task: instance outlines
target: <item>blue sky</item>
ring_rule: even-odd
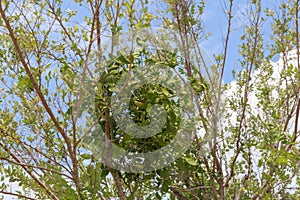
[[[207,0],[206,3],[206,8],[203,16],[203,20],[205,27],[205,31],[210,33],[211,35],[208,39],[201,44],[204,49],[212,56],[215,54],[219,54],[223,53],[224,38],[226,37],[227,27],[227,19],[224,13],[224,1],[228,4],[228,0]],[[245,16],[242,14],[245,13],[249,7],[249,2],[242,0],[233,0],[233,9],[232,30],[228,49],[228,53],[223,80],[226,83],[233,81],[232,70],[238,71],[242,69],[239,66],[239,57],[238,48],[242,41],[240,39],[243,33],[243,25],[245,22]],[[267,7],[273,10],[277,10],[278,5],[283,2],[279,0],[265,0],[261,1],[262,13]],[[266,43],[270,43],[274,42],[270,40],[270,23],[270,19],[266,19],[268,20],[264,22],[262,30],[264,39]],[[275,56],[271,61],[278,61],[278,56]],[[269,52],[265,51],[266,55]]]
[[[212,56],[215,54],[219,54],[223,53],[224,39],[226,37],[227,27],[227,19],[224,12],[224,5],[223,0],[216,0],[212,1],[207,1],[206,6],[204,13],[203,20],[205,27],[205,31],[211,34],[211,36],[201,44],[204,49]],[[230,40],[227,59],[225,69],[224,77],[223,79],[225,83],[231,82],[233,79],[232,74],[232,70],[239,70],[238,65],[238,58],[239,56],[238,51],[238,47],[240,39],[242,32],[241,25],[242,23],[238,16],[245,7],[245,1],[236,1],[234,4],[234,16],[232,26],[233,31],[230,36]]]
[[[212,34],[207,40],[203,41],[201,45],[211,56],[216,55],[223,53],[224,39],[226,37],[227,29],[227,17],[224,12],[225,8],[225,4],[229,6],[228,0],[206,0],[206,6],[202,17],[204,25],[205,32]],[[225,68],[225,72],[223,80],[226,83],[233,81],[235,77],[232,77],[232,70],[241,70],[238,60],[239,58],[238,47],[241,42],[240,38],[243,33],[243,25],[245,22],[245,16],[243,16],[243,12],[246,12],[249,5],[249,1],[241,0],[233,0],[233,10],[232,29],[228,50],[228,54]],[[85,15],[89,15],[90,10],[86,7],[79,7],[78,4],[71,1],[66,1],[63,5],[63,10],[68,8],[72,10],[79,10],[79,11],[72,21],[76,23],[80,21],[82,22]],[[263,11],[268,7],[274,9],[278,6],[281,0],[263,0],[261,3]],[[149,11],[156,12],[156,8],[149,7]],[[268,32],[269,27],[263,28]],[[267,34],[266,33],[266,38],[268,41]],[[156,6],[156,3],[152,4]],[[157,6],[159,7],[159,2]],[[266,26],[267,23],[263,25]]]
[[[225,9],[224,2],[228,5],[228,0],[207,0],[205,9],[202,17],[206,34],[209,33],[212,35],[207,40],[203,41],[201,45],[211,56],[216,55],[223,53],[224,38],[226,37],[227,27],[227,19],[223,9]],[[228,55],[225,70],[224,79],[225,84],[235,79],[232,76],[232,69],[239,71],[238,62],[239,57],[238,50],[238,46],[241,42],[240,38],[243,33],[243,29],[244,17],[242,14],[247,8],[247,1],[243,0],[234,0],[233,6],[233,10],[232,29],[228,50]],[[63,9],[79,10],[79,11],[72,21],[76,23],[83,20],[84,15],[89,15],[90,10],[89,12],[88,8],[79,7],[78,4],[66,1],[63,5]],[[263,11],[267,6],[272,8],[277,4],[279,0],[263,0],[262,3]],[[149,11],[156,12],[156,8],[151,8],[150,6]],[[160,6],[158,2],[158,7]]]
[[[223,53],[223,40],[226,36],[227,26],[227,19],[224,13],[224,2],[229,2],[226,0],[207,0],[206,5],[203,16],[203,20],[205,31],[206,33],[210,33],[211,35],[208,40],[203,41],[201,45],[208,53],[210,55],[219,54]],[[238,70],[237,64],[238,56],[238,46],[242,32],[241,24],[243,23],[239,17],[241,10],[245,9],[246,1],[242,0],[234,0],[234,16],[232,25],[232,29],[237,29],[231,33],[231,38],[229,48],[229,54],[228,54],[224,77],[224,82],[227,83],[233,81],[232,72],[233,68]],[[74,3],[65,3],[63,7],[65,9],[69,8],[70,9],[75,10],[79,9],[80,11],[73,20],[75,22],[82,21],[84,16],[89,12],[87,8],[83,8]],[[155,12],[156,8],[149,8],[149,11]],[[266,0],[267,2],[271,0]]]

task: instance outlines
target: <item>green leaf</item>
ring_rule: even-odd
[[[193,166],[197,166],[198,165],[197,160],[192,159],[194,158],[184,157],[184,160],[189,164]]]

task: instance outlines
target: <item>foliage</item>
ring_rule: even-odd
[[[222,54],[214,56],[214,65],[208,64],[200,45],[211,34],[206,32],[202,18],[208,11],[203,0],[178,0],[150,1],[142,0],[92,1],[76,0],[72,1],[54,0],[24,1],[1,1],[0,8],[0,103],[0,193],[15,196],[21,199],[203,199],[298,199],[300,194],[299,163],[300,53],[299,40],[299,0],[292,0],[274,3],[274,7],[269,7],[259,0],[247,1],[245,10],[238,15],[235,11],[237,0],[224,1],[224,16],[227,20],[227,27]],[[120,129],[112,113],[113,97],[116,93],[116,84],[121,76],[137,68],[141,69],[153,66],[171,69],[195,91],[190,94],[198,117],[196,134],[189,149],[170,165],[164,168],[142,173],[131,173],[114,169],[102,163],[86,148],[84,142],[90,127],[80,127],[81,110],[89,112],[95,108],[97,115],[96,123],[100,125],[109,140],[120,147],[132,152],[151,152],[166,146],[174,138],[184,119],[178,114],[180,105],[176,92],[158,83],[147,84],[135,90],[130,98],[128,110],[119,112],[128,112],[135,125],[146,126],[151,122],[150,107],[156,104],[162,105],[166,113],[166,122],[160,132],[149,138],[137,138]],[[238,71],[232,71],[236,80],[229,84],[221,82],[230,64],[227,60],[232,53],[230,45],[239,42]],[[158,26],[168,30],[161,38],[152,37],[144,39],[139,31],[151,29]],[[95,105],[91,109],[85,99],[90,91],[95,92]],[[9,191],[9,182],[19,183],[18,191]],[[243,18],[241,27],[235,27],[234,21],[238,16]],[[242,33],[240,38],[233,38],[234,27]],[[276,66],[271,60],[278,53],[281,57]],[[93,119],[89,119],[85,122],[92,127]],[[129,41],[122,41],[122,36],[129,36]],[[83,90],[82,85],[90,86]]]

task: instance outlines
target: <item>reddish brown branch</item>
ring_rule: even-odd
[[[37,177],[24,165],[22,165],[22,163],[20,159],[12,152],[11,153],[10,149],[6,146],[0,141],[0,147],[2,147],[18,164],[19,162],[19,165],[38,185],[43,188],[46,193],[50,197],[55,200],[59,200],[59,199],[56,195],[51,192],[50,188],[45,185],[45,184],[40,181],[38,177]],[[1,132],[3,131],[2,129]]]
[[[72,161],[73,166],[73,170],[72,174],[74,183],[75,181],[76,188],[80,188],[79,180],[79,176],[77,164],[76,151],[73,151],[73,150],[70,139],[65,131],[61,126],[55,116],[53,112],[46,101],[46,100],[43,94],[40,89],[38,84],[35,79],[33,74],[27,62],[26,62],[14,32],[8,19],[2,7],[2,4],[0,4],[0,13],[2,18],[9,33],[9,35],[12,41],[16,51],[23,66],[34,88],[40,99],[43,106],[49,115],[58,130],[64,139],[65,143],[66,143],[69,154]]]
[[[36,199],[26,196],[16,193],[4,191],[0,191],[0,193],[7,195],[14,196],[22,198],[29,200],[36,200]]]

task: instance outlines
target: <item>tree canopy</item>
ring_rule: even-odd
[[[226,21],[226,30],[223,34],[222,51],[210,57],[201,45],[212,35],[221,33],[209,33],[205,26],[205,19],[211,10],[207,9],[208,2],[204,0],[118,0],[114,1],[92,0],[1,0],[0,11],[0,194],[25,199],[84,200],[109,199],[187,199],[298,199],[300,194],[299,154],[300,66],[299,25],[299,0],[272,1],[270,5],[260,0],[246,1],[237,13],[240,2],[235,0],[221,1],[225,12],[221,13]],[[234,54],[230,46],[237,43],[238,55],[234,65],[227,60]],[[232,69],[233,83],[224,82],[224,77],[229,76],[228,69]],[[9,183],[15,183],[19,186],[11,191]],[[241,34],[239,38],[232,37],[236,30]],[[281,58],[276,62],[272,61],[277,54]],[[236,26],[237,19],[243,23]]]

